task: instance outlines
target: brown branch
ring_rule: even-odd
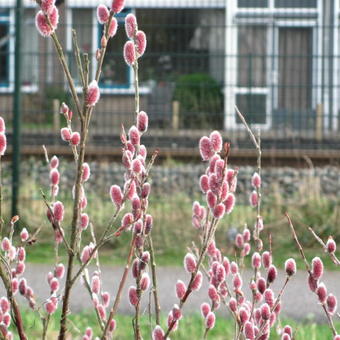
[[[160,313],[161,309],[159,301],[157,285],[156,265],[154,252],[153,243],[151,235],[148,235],[148,239],[150,254],[151,266],[152,278],[153,288],[152,286],[153,297],[154,295],[155,312],[156,324],[160,326]]]
[[[106,340],[109,327],[109,326],[117,311],[118,307],[125,284],[128,274],[132,259],[134,250],[135,248],[135,236],[133,236],[131,241],[128,255],[126,264],[123,273],[122,277],[120,281],[119,286],[115,300],[107,321],[105,327],[104,331],[101,338],[102,340]]]

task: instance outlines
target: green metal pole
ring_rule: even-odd
[[[20,135],[21,113],[21,51],[22,47],[21,40],[22,33],[21,29],[22,17],[22,0],[16,0],[15,30],[15,70],[14,74],[15,80],[14,87],[13,110],[13,144],[12,167],[12,217],[18,214],[19,180],[20,181],[19,175],[20,173]]]

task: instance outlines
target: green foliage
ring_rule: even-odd
[[[220,128],[223,120],[223,98],[220,85],[209,75],[204,73],[194,73],[185,75],[179,77],[176,83],[174,94],[174,100],[180,101],[180,120],[182,128]]]

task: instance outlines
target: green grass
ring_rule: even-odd
[[[308,321],[298,323],[291,320],[281,320],[281,326],[288,324],[292,326],[295,332],[295,340],[310,340],[331,339],[331,332],[328,326]],[[196,313],[191,315],[184,316],[180,323],[178,330],[172,334],[171,339],[183,340],[192,339],[201,339],[204,331],[204,326],[202,317]],[[88,312],[83,312],[79,314],[71,314],[68,327],[72,336],[72,340],[80,339],[85,329],[89,326],[93,328],[95,335],[101,335],[94,313]],[[209,332],[208,339],[220,340],[233,339],[234,331],[234,325],[232,320],[217,316],[216,325],[214,329]],[[23,314],[24,324],[28,334],[28,339],[39,339],[42,329],[40,320],[32,311],[26,311]],[[131,326],[131,317],[127,316],[117,315],[116,319],[117,323],[114,339],[119,340],[129,340],[133,339],[133,330]],[[57,335],[60,313],[56,312],[51,319],[49,327],[48,336],[48,340],[56,339]],[[150,325],[148,315],[144,315],[141,319],[141,330],[144,339],[150,339]],[[272,331],[270,339],[279,340],[280,338],[276,333],[275,327]],[[164,317],[161,324],[165,329],[167,323]],[[340,326],[337,322],[336,327]],[[152,328],[154,324],[152,320]]]

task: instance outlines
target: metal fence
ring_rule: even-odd
[[[100,84],[102,97],[95,110],[90,144],[95,148],[119,147],[118,136],[121,124],[129,125],[134,119],[133,74],[122,58],[122,50],[126,37],[123,25],[125,16],[132,11],[136,14],[141,28],[146,32],[148,39],[147,51],[140,61],[141,108],[149,114],[151,131],[146,141],[150,145],[178,150],[195,146],[203,130],[219,129],[240,148],[249,148],[250,144],[241,123],[236,116],[234,106],[237,105],[254,128],[261,128],[264,149],[318,149],[337,150],[340,145],[340,65],[339,58],[340,0],[199,0],[174,1],[166,0],[131,0],[126,2],[126,9],[118,16],[119,24],[118,33],[109,44]],[[58,138],[53,137],[64,123],[59,112],[60,103],[64,101],[72,105],[67,86],[50,40],[39,36],[34,25],[35,8],[32,1],[26,1],[23,16],[22,71],[22,132],[24,145],[56,144],[62,145]],[[102,27],[96,21],[96,0],[70,0],[60,6],[61,15],[58,34],[64,46],[72,74],[77,79],[76,65],[72,50],[72,27],[76,29],[80,48],[89,55],[91,63],[95,65],[95,54],[99,45]],[[10,125],[13,113],[14,75],[15,8],[13,0],[2,0],[0,4],[0,109]]]

